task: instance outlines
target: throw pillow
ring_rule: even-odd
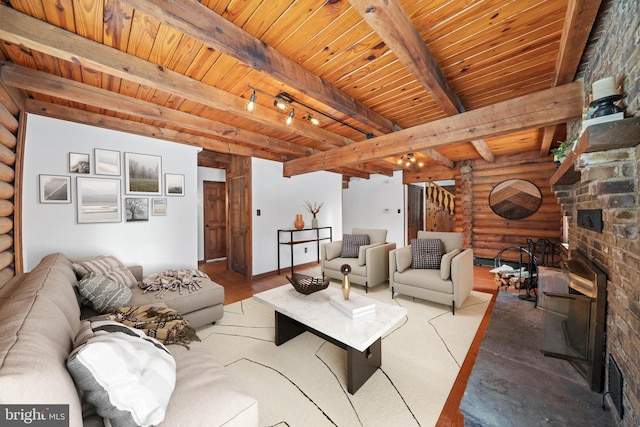
[[[370,243],[368,235],[364,234],[357,235],[347,234],[343,234],[341,258],[358,258],[359,254],[359,247],[363,245],[367,245]]]
[[[411,267],[417,269],[439,269],[440,267],[442,255],[442,241],[439,239],[412,239],[411,244],[412,262]]]
[[[460,253],[460,249],[453,249],[453,250],[443,255],[441,259],[440,273],[443,280],[447,280],[450,278],[451,270],[451,262],[454,257],[459,253]]]
[[[367,245],[363,245],[359,247],[358,264],[363,267],[366,263],[366,253],[367,249],[382,245],[381,241],[376,243],[374,243]]]
[[[108,277],[93,273],[89,273],[78,282],[77,288],[82,298],[80,302],[91,307],[98,313],[106,313],[111,312],[117,308],[128,305],[132,297],[131,290],[126,286],[113,280]]]
[[[137,285],[137,280],[129,270],[114,256],[100,256],[72,262],[72,266],[78,278],[81,278],[92,272],[101,275],[106,276],[119,283],[122,283],[130,288]]]
[[[163,421],[168,403],[175,386],[176,376],[176,365],[173,357],[166,347],[153,338],[145,336],[143,332],[133,329],[114,321],[96,320],[84,320],[76,338],[76,346],[67,359],[67,367],[78,388],[83,391],[88,402],[94,405],[99,416],[109,420],[112,426],[136,425],[141,426],[156,425]]]

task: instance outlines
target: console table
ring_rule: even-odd
[[[328,226],[328,227],[309,228],[299,229],[281,229],[277,230],[277,237],[278,245],[277,249],[278,257],[278,274],[280,274],[280,245],[287,245],[290,247],[291,261],[291,272],[293,275],[294,267],[293,245],[315,242],[316,243],[317,255],[317,261],[320,262],[320,242],[326,240],[332,241],[332,227]],[[300,233],[302,233],[297,240],[293,238]],[[320,231],[322,230],[328,230],[328,236],[326,236],[326,231]],[[288,240],[282,240],[287,238],[288,234]]]

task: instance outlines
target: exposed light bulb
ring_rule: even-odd
[[[402,157],[398,159],[397,164],[400,165],[403,163],[403,157]]]
[[[412,162],[416,162],[416,158],[412,156],[410,158],[411,163]]]
[[[281,111],[282,111],[286,110],[287,106],[287,105],[284,101],[277,99],[275,100],[274,101],[274,106]]]
[[[288,126],[289,126],[293,123],[294,115],[294,110],[293,107],[289,114],[285,120],[285,124]]]
[[[419,167],[423,167],[424,165],[424,163],[423,162],[419,162],[418,165]]]
[[[320,120],[314,117],[310,114],[309,113],[308,118],[309,122],[316,126],[318,126],[320,124]]]
[[[254,91],[250,98],[250,100],[246,107],[247,111],[252,112],[255,110],[256,105],[255,103],[256,99],[256,95],[255,91]]]
[[[410,167],[411,166],[411,162],[407,161],[406,163],[406,167]]]

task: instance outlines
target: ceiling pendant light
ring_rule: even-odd
[[[256,104],[255,105],[256,98],[256,94],[255,90],[254,90],[250,98],[250,100],[246,107],[247,111],[252,112],[255,110]]]
[[[288,126],[289,126],[293,123],[294,115],[294,108],[292,108],[289,114],[285,120],[285,124]]]
[[[287,104],[283,101],[279,99],[275,99],[277,100],[274,100],[274,105],[278,110],[282,111],[286,110],[287,106]]]

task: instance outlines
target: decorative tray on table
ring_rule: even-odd
[[[289,281],[297,291],[301,293],[306,295],[325,289],[329,286],[329,281],[321,278],[316,278],[309,276],[301,274],[296,273],[292,273],[292,277],[286,276]]]

